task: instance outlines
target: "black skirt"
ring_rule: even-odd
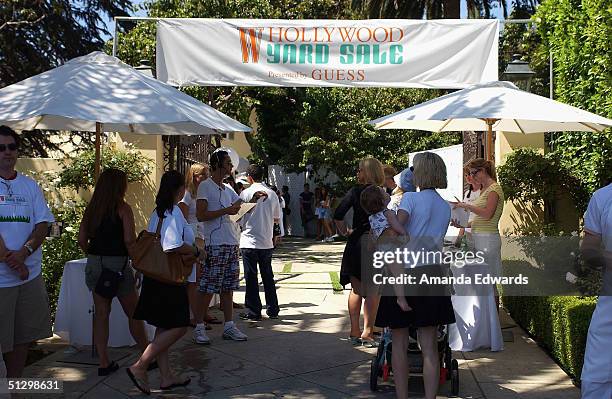
[[[350,278],[354,277],[361,281],[362,279],[361,273],[362,261],[362,242],[364,235],[369,231],[367,230],[356,229],[348,238],[343,254],[341,265],[340,280],[340,284],[344,286],[350,283]]]
[[[186,285],[173,285],[164,283],[144,276],[138,304],[135,311],[134,319],[143,320],[152,325],[160,328],[167,329],[183,327],[188,327],[190,323],[190,319],[189,304]]]
[[[394,296],[382,296],[380,302],[375,323],[379,327],[389,327],[393,329],[398,328],[435,326],[455,323],[455,316],[450,296],[413,296],[405,297],[412,310],[408,312],[404,312],[397,303],[397,298]]]

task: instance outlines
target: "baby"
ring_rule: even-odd
[[[387,208],[390,201],[390,197],[382,188],[372,185],[364,189],[361,194],[360,201],[362,208],[370,215],[369,220],[372,233],[377,242],[380,237],[389,238],[400,236],[406,236],[407,232],[397,218],[397,214],[392,210]]]
[[[382,188],[372,185],[362,191],[360,199],[360,203],[363,209],[370,215],[369,220],[372,234],[375,239],[380,250],[385,250],[392,251],[403,241],[408,238],[408,234],[403,225],[399,222],[396,212],[387,208],[390,202],[390,197]],[[404,311],[408,311],[413,310],[408,304],[400,286],[396,284],[394,287],[397,299],[398,306]],[[401,269],[396,265],[389,265],[390,269],[397,271]],[[401,236],[404,240],[393,240]],[[386,238],[388,242],[382,242],[381,238]]]

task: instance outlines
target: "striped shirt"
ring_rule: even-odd
[[[498,225],[503,211],[504,203],[504,194],[500,185],[495,182],[481,192],[479,197],[473,202],[473,206],[481,208],[485,208],[487,204],[489,194],[493,192],[497,193],[498,197],[497,205],[494,213],[491,219],[487,220],[480,216],[474,214],[474,218],[472,222],[472,233],[499,233]]]

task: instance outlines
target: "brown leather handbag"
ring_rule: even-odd
[[[136,241],[129,247],[129,251],[134,269],[138,270],[148,277],[167,284],[180,285],[185,284],[193,268],[193,264],[197,262],[197,258],[193,255],[182,255],[175,252],[164,253],[161,242],[161,235],[162,219],[160,218],[157,225],[156,232],[152,233],[146,230],[141,231]]]

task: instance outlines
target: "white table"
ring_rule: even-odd
[[[92,333],[92,321],[93,301],[92,295],[85,283],[85,274],[86,258],[67,262],[64,267],[57,307],[54,328],[54,333],[58,335],[63,339],[69,341],[71,345],[91,345]],[[109,324],[109,334],[108,347],[114,347],[130,346],[136,344],[129,331],[128,321],[117,298],[113,298]],[[155,327],[145,323],[145,329],[150,339],[154,336]]]
[[[478,295],[474,295],[474,287],[454,285],[455,294],[451,297],[456,319],[456,323],[449,326],[449,343],[452,350],[459,351],[472,351],[488,347],[492,351],[503,351],[503,339],[495,299],[493,286],[479,286]],[[486,274],[488,270],[487,264],[469,264],[460,268],[452,265],[451,269],[454,277],[462,275],[471,277],[474,283],[474,277],[477,273]]]

